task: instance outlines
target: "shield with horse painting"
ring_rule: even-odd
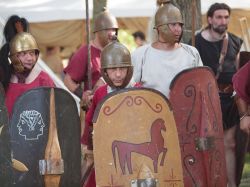
[[[185,186],[226,186],[226,172],[224,148],[223,134],[222,117],[217,85],[215,78],[211,70],[207,67],[199,67],[197,68],[187,69],[177,75],[170,85],[170,100],[173,110],[179,136],[182,157],[184,181]]]
[[[155,90],[140,88],[131,88],[114,92],[106,96],[98,106],[95,112],[93,120],[94,128],[94,157],[96,176],[96,182],[97,186],[158,186],[184,186],[182,172],[181,157],[177,131],[172,111],[169,105],[167,98]]]

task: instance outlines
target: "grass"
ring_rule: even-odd
[[[240,187],[249,187],[250,185],[250,154],[248,153],[247,152],[245,159],[245,163],[242,176]]]

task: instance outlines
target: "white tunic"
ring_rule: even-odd
[[[146,45],[139,48],[132,53],[132,62],[134,67],[134,71],[133,78],[136,82],[142,82],[143,87],[153,88],[159,91],[167,97],[169,96],[169,87],[171,82],[176,75],[183,70],[193,67],[199,66],[203,66],[200,56],[198,52],[194,47],[181,43],[181,47],[173,50],[168,51],[156,49],[151,46],[151,44]]]

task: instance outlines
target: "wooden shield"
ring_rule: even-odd
[[[184,179],[185,186],[226,186],[227,181],[226,178],[226,170],[223,137],[222,117],[220,103],[216,81],[212,72],[208,67],[200,67],[186,70],[178,74],[172,82],[170,88],[170,101],[172,106],[179,136],[179,140],[181,149]]]
[[[11,158],[10,141],[9,128],[8,130],[9,125],[7,109],[6,110],[4,95],[4,90],[1,83],[0,84],[0,186],[4,187],[8,187],[11,186],[12,178],[12,165]]]
[[[157,186],[170,186],[172,185],[183,186],[183,181],[181,161],[181,156],[179,146],[178,136],[174,119],[173,114],[169,106],[167,99],[159,92],[148,89],[136,88],[122,90],[106,96],[99,105],[95,113],[93,121],[94,125],[94,157],[96,176],[96,182],[97,186],[131,186],[135,183],[146,178],[156,179]]]
[[[74,186],[80,187],[80,122],[75,102],[71,95],[63,89],[55,88],[36,88],[25,93],[16,101],[13,112],[13,116],[11,120],[11,140],[13,157],[24,164],[29,169],[26,172],[22,172],[14,170],[14,182],[17,186],[34,187],[52,186],[54,187],[59,186],[63,187]]]

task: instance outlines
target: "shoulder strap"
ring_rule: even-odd
[[[228,46],[228,35],[227,32],[223,39],[223,43],[220,55],[219,61],[219,65],[217,69],[216,76],[215,75],[216,79],[218,79],[220,74],[222,71],[222,69],[223,65],[227,50]]]
[[[143,71],[143,67],[145,63],[146,59],[146,54],[150,46],[149,46],[145,49],[142,59],[141,68],[141,72],[139,82],[142,86],[143,85],[142,78]]]

